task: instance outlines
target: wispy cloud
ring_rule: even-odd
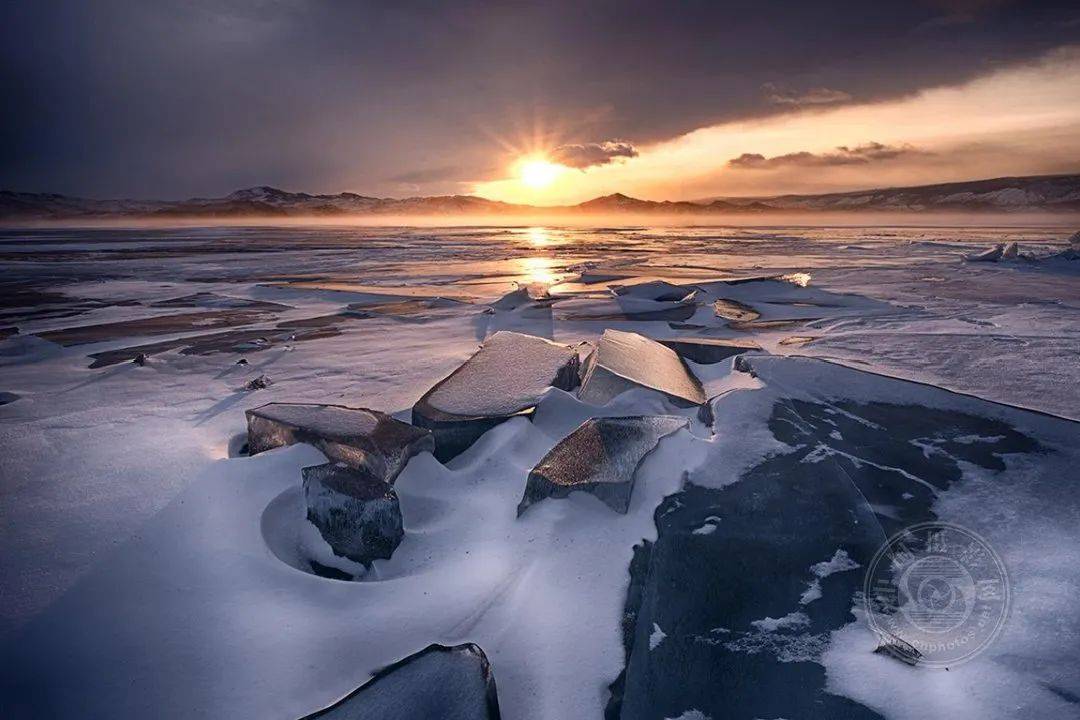
[[[597,143],[573,144],[562,145],[556,148],[551,152],[551,160],[568,167],[580,169],[607,164],[621,158],[632,158],[638,156],[638,151],[631,143],[620,140],[611,140]]]
[[[822,87],[817,87],[802,91],[796,91],[771,83],[767,83],[761,87],[765,93],[767,102],[776,105],[785,105],[797,107],[819,105],[831,105],[849,102],[854,98],[849,93],[839,90]]]
[[[768,157],[758,153],[745,153],[728,161],[730,167],[742,169],[771,169],[787,167],[829,167],[855,165],[862,165],[874,162],[892,160],[905,156],[929,154],[911,145],[887,145],[876,141],[852,147],[839,145],[834,152],[818,153],[803,151]]]

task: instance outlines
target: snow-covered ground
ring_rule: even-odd
[[[13,717],[300,717],[347,694],[378,669],[434,643],[477,642],[492,662],[504,718],[601,718],[612,684],[626,666],[622,623],[635,544],[657,540],[656,508],[691,481],[718,491],[792,446],[768,422],[776,403],[880,401],[990,416],[1036,440],[1044,451],[1009,455],[1002,474],[960,458],[962,482],[932,502],[935,516],[975,527],[1004,555],[1016,588],[1012,615],[997,648],[951,674],[916,670],[865,649],[871,634],[858,619],[833,630],[804,661],[823,670],[827,691],[886,717],[1076,717],[1080,695],[1079,504],[1072,492],[1080,434],[1080,261],[1052,259],[1076,228],[404,228],[268,228],[10,231],[0,235],[0,521],[5,549],[0,558],[0,714]],[[320,545],[303,516],[299,468],[324,461],[319,451],[304,445],[238,457],[247,409],[272,401],[324,402],[379,409],[408,420],[410,406],[497,330],[516,330],[572,345],[596,341],[607,327],[662,338],[693,336],[754,340],[753,375],[728,362],[691,366],[713,403],[714,425],[656,393],[634,389],[603,405],[588,405],[571,392],[548,390],[533,420],[512,418],[445,466],[426,453],[414,458],[396,482],[407,534],[394,556],[352,583],[298,571],[297,548]],[[589,416],[681,414],[692,420],[646,457],[626,516],[583,494],[539,502],[519,518],[516,513],[530,468]],[[693,287],[697,294],[683,302],[613,288],[653,280]],[[1018,241],[1024,258],[996,263],[965,263],[964,255],[1003,241]],[[794,618],[843,574],[805,572],[798,583],[819,582],[807,601],[759,618]],[[643,624],[649,649],[661,652],[679,637],[667,621]],[[724,539],[724,517],[709,514],[692,531],[702,542]],[[714,300],[758,316],[740,323],[716,316]],[[761,355],[814,357],[879,374],[858,373],[809,360],[757,357]],[[722,281],[750,276],[787,276],[738,284]],[[832,547],[805,568],[838,558]],[[848,451],[830,446],[809,461]],[[259,375],[269,387],[245,389]],[[881,379],[880,374],[937,387]]]

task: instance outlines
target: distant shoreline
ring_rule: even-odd
[[[741,224],[775,218],[783,224],[799,223],[801,218],[813,218],[814,225],[829,216],[857,218],[858,225],[879,214],[893,217],[950,215],[983,217],[1039,214],[1069,222],[1080,215],[1080,174],[1016,177],[910,187],[876,189],[814,195],[786,195],[752,198],[716,198],[700,202],[643,200],[616,193],[568,206],[536,206],[505,203],[469,195],[415,197],[402,199],[369,197],[351,193],[325,195],[286,191],[264,185],[243,189],[222,197],[179,200],[98,200],[47,193],[0,192],[0,224],[46,221],[168,223],[193,222],[265,224],[301,219],[305,223],[372,224],[426,224],[430,222],[496,220],[493,224],[549,222],[596,223],[612,217],[624,222],[636,219],[653,225],[660,221],[682,224],[702,221]]]

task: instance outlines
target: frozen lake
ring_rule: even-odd
[[[0,560],[3,687],[13,717],[301,717],[345,695],[378,669],[434,643],[478,642],[492,662],[504,718],[601,717],[619,674],[656,684],[688,683],[696,706],[627,691],[622,717],[707,717],[708,688],[635,661],[621,629],[635,543],[656,540],[657,558],[681,546],[653,516],[690,482],[708,489],[690,530],[726,543],[721,516],[747,501],[722,489],[771,472],[793,475],[827,457],[855,472],[882,467],[925,480],[936,488],[907,512],[868,499],[879,524],[936,517],[976,527],[1012,563],[1015,633],[961,671],[921,679],[880,654],[861,661],[858,622],[847,615],[854,586],[834,589],[835,617],[806,616],[808,652],[795,662],[812,669],[784,680],[837,700],[836,717],[1020,716],[1075,717],[1080,689],[1080,544],[1075,531],[1080,505],[1065,487],[1080,441],[1080,260],[1058,259],[1075,227],[599,228],[528,227],[368,228],[325,227],[36,230],[0,231],[0,519],[6,548]],[[356,583],[329,579],[292,568],[275,543],[294,529],[299,468],[322,461],[308,445],[239,457],[246,410],[276,400],[374,408],[408,421],[413,404],[495,332],[506,329],[585,349],[610,328],[662,340],[701,338],[753,343],[750,374],[730,362],[688,364],[710,401],[714,422],[642,390],[590,404],[568,391],[548,390],[531,421],[513,417],[445,466],[426,453],[413,459],[398,480],[406,537],[399,550]],[[515,513],[529,470],[586,417],[678,413],[690,422],[643,461],[628,513],[620,516],[581,493]],[[852,440],[860,423],[835,430],[849,445],[816,446],[826,404],[885,429],[873,439]],[[903,447],[942,447],[949,467],[880,449],[902,437]],[[1019,258],[969,263],[964,257],[1004,242],[1018,242]],[[811,428],[784,432],[779,407],[797,408]],[[678,639],[660,611],[650,649]],[[794,561],[801,569],[832,558],[837,543]],[[749,696],[740,713],[784,712]],[[839,526],[812,529],[822,543],[832,542]],[[713,562],[735,545],[701,550]],[[700,599],[685,598],[686,612],[701,616]],[[1004,478],[1008,496],[987,488]],[[997,443],[981,454],[966,445]],[[264,375],[268,387],[246,387]]]

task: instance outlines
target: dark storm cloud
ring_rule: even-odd
[[[632,158],[638,156],[638,152],[630,142],[616,140],[596,143],[558,145],[550,154],[551,160],[571,168],[581,169],[610,163],[620,158]]]
[[[790,167],[830,167],[868,164],[874,162],[892,160],[903,157],[920,156],[929,154],[909,145],[893,146],[872,142],[854,147],[840,146],[833,152],[817,154],[805,151],[770,157],[766,157],[758,153],[745,153],[728,161],[730,167],[741,169],[772,169]]]
[[[455,166],[457,174],[422,183],[425,189],[481,178],[492,165],[505,162],[505,145],[525,148],[538,126],[551,138],[550,145],[585,144],[600,138],[632,137],[638,146],[719,122],[790,111],[841,92],[868,103],[964,80],[1034,57],[1080,38],[1074,3],[939,0],[867,3],[863,0],[720,2],[700,0],[685,3],[551,0],[545,3],[407,1],[342,3],[329,0],[37,0],[0,6],[0,88],[6,109],[0,120],[0,187],[106,196],[176,196],[227,192],[235,187],[265,183],[302,190],[393,193],[398,175]],[[761,91],[767,82],[782,90],[776,103]]]

